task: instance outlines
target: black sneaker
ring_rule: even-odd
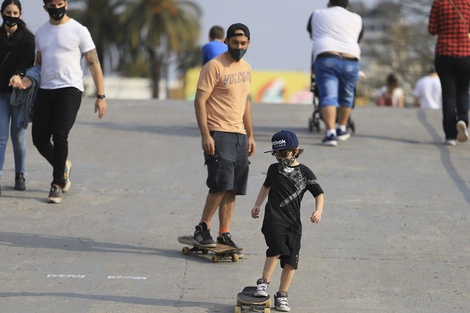
[[[16,190],[23,191],[26,189],[25,182],[25,178],[23,173],[16,173],[15,176],[15,184],[14,189]]]
[[[239,248],[233,241],[231,238],[231,234],[227,232],[226,233],[222,233],[221,236],[217,237],[217,242],[220,244],[222,244],[236,248]],[[241,251],[237,251],[234,253],[238,254],[238,256],[239,258],[243,258],[243,255]]]
[[[278,292],[274,295],[274,299],[275,305],[276,310],[284,312],[288,312],[291,310],[290,309],[287,298],[288,296],[287,292]]]
[[[196,225],[195,230],[196,228],[193,238],[193,240],[195,243],[204,247],[211,248],[216,247],[216,243],[213,240],[210,234],[210,230],[208,229],[207,224],[206,222],[201,222],[200,224]]]

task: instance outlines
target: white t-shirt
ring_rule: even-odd
[[[87,28],[71,18],[66,24],[52,25],[49,21],[38,28],[35,35],[36,47],[41,54],[41,89],[56,89],[68,87],[74,87],[84,92],[83,77],[83,71],[81,65],[82,54],[91,50],[96,49],[90,33]]]
[[[360,48],[358,42],[360,34],[362,30],[362,18],[357,14],[338,6],[334,6],[326,9],[315,10],[312,15],[311,20],[314,60],[316,59],[317,55],[323,52],[331,51],[349,54],[354,56],[360,59]]]
[[[419,79],[415,86],[413,93],[414,96],[419,99],[419,103],[422,108],[438,109],[442,109],[442,97],[441,84],[438,76],[426,76],[420,79]]]

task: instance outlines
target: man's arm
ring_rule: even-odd
[[[206,103],[209,98],[210,93],[204,91],[200,89],[197,89],[195,99],[195,109],[196,117],[199,129],[201,134],[202,140],[202,148],[206,153],[210,155],[214,155],[215,151],[215,143],[209,131],[207,123],[207,116]]]
[[[245,129],[247,133],[248,145],[248,155],[250,156],[254,154],[256,147],[255,140],[254,142],[254,137],[252,121],[251,105],[250,104],[249,98],[247,96],[246,104],[245,113],[244,111],[243,121]]]
[[[35,65],[41,65],[42,63],[42,56],[40,51],[37,51],[36,56],[36,60]]]
[[[102,70],[100,64],[96,50],[97,49],[93,49],[83,54],[90,70],[96,89],[98,95],[104,95],[104,82]],[[107,107],[106,100],[97,98],[95,102],[95,113],[99,110],[99,118],[101,119],[107,111]]]

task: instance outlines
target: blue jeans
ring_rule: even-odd
[[[348,61],[327,57],[323,58],[317,58],[314,66],[316,84],[318,88],[320,107],[333,106],[339,107],[339,105],[349,108],[352,108],[354,103],[354,91],[356,83],[358,79],[358,74],[360,67],[359,62]]]
[[[3,165],[4,165],[6,148],[11,128],[11,137],[14,155],[15,169],[15,173],[22,173],[26,174],[26,156],[27,152],[26,137],[26,131],[27,130],[17,125],[20,108],[19,106],[10,106],[10,94],[0,94],[0,178],[1,180]]]

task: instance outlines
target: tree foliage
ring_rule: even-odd
[[[199,22],[201,11],[199,7],[191,1],[177,0],[82,0],[75,3],[73,9],[69,10],[69,15],[88,27],[94,39],[102,65],[106,55],[111,61],[115,55],[120,62],[116,70],[125,76],[151,77],[153,84],[153,96],[158,99],[159,93],[159,83],[162,76],[171,62],[176,62],[176,68],[186,70],[181,64],[187,63],[195,49],[199,35],[200,27]]]

